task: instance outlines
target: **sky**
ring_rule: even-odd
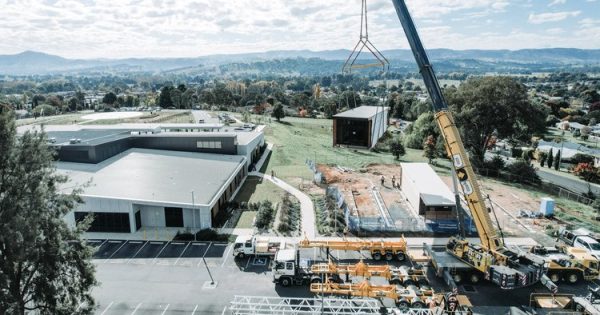
[[[0,54],[13,54],[28,50],[44,52],[70,58],[184,57],[279,50],[307,49],[312,50],[352,49],[359,37],[361,0],[125,0],[43,0],[0,0]],[[426,48],[475,49],[510,49],[564,47],[575,48],[600,49],[600,0],[406,0],[408,6]],[[378,49],[407,49],[408,45],[392,4],[392,0],[367,0],[369,23],[369,38]]]

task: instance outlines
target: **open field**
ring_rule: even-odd
[[[325,119],[295,118],[286,117],[279,124],[273,119],[265,129],[265,139],[274,145],[273,152],[264,170],[269,174],[273,169],[277,176],[287,181],[300,178],[307,180],[312,179],[312,173],[306,165],[306,160],[314,160],[321,164],[334,164],[355,169],[362,168],[372,163],[383,164],[397,164],[401,162],[426,162],[421,150],[407,149],[407,154],[396,161],[391,154],[386,152],[377,153],[364,149],[356,149],[333,147],[332,132],[332,121]],[[447,173],[449,169],[448,162],[438,159],[439,167],[435,167],[438,172]]]

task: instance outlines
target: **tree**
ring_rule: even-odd
[[[555,170],[559,170],[559,168],[561,160],[561,150],[558,150],[558,151],[554,159],[553,165]]]
[[[117,97],[115,93],[111,92],[107,93],[106,93],[102,100],[102,103],[110,105],[112,105],[117,101]]]
[[[97,284],[94,274],[94,267],[91,262],[92,250],[81,237],[90,219],[75,228],[69,227],[64,218],[82,199],[78,196],[79,188],[67,194],[61,192],[61,187],[67,183],[67,177],[56,173],[53,164],[53,152],[46,144],[47,139],[44,133],[36,132],[28,132],[17,138],[15,123],[12,115],[0,114],[0,179],[0,249],[0,310],[0,314],[25,314],[30,312],[45,314],[89,314],[93,312],[94,301],[90,290]]]
[[[73,97],[68,101],[68,106],[70,111],[76,111],[79,102],[77,98]]]
[[[541,151],[538,154],[538,158],[540,165],[540,167],[544,167],[545,161],[547,160],[548,156],[549,155],[545,152]]]
[[[434,116],[432,112],[428,112],[421,114],[417,120],[406,128],[405,132],[407,135],[405,139],[405,143],[406,147],[416,149],[423,149],[423,144],[426,140],[428,136],[432,135],[436,138],[440,134],[439,129],[434,119]]]
[[[423,155],[428,158],[428,163],[432,163],[436,155],[435,153],[436,149],[436,143],[435,139],[433,135],[429,135],[425,141],[423,145],[424,154]]]
[[[174,88],[171,86],[164,86],[161,90],[158,100],[158,106],[162,107],[163,108],[168,108],[174,106],[173,101],[171,96],[171,92]]]
[[[276,104],[272,114],[273,115],[271,116],[276,118],[279,123],[281,119],[285,117],[285,114],[283,106],[281,103],[277,103],[279,104]]]
[[[513,78],[507,77],[480,77],[470,79],[464,83],[457,89],[447,89],[446,95],[457,125],[460,129],[464,145],[470,152],[473,159],[483,160],[489,139],[495,136],[499,138],[505,138],[516,141],[530,141],[532,134],[544,133],[547,114],[541,105],[530,103],[526,87]]]
[[[398,138],[394,138],[390,141],[389,146],[391,153],[396,157],[394,158],[398,159],[406,153],[403,143],[402,139]]]
[[[548,168],[552,168],[554,159],[553,153],[553,149],[551,147],[548,154],[547,163]]]

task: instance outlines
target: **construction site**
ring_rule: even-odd
[[[181,193],[181,198],[170,201],[148,190],[148,197],[129,196],[136,203],[118,213],[122,229],[105,230],[98,224],[100,234],[85,240],[94,249],[93,258],[101,284],[94,288],[95,314],[183,314],[280,315],[321,314],[472,315],[476,314],[529,315],[545,314],[600,315],[600,237],[585,229],[566,229],[567,222],[554,218],[555,200],[546,196],[533,196],[517,188],[492,181],[481,182],[475,171],[443,92],[404,0],[392,0],[396,15],[406,37],[430,100],[430,108],[448,159],[443,169],[424,162],[372,163],[356,169],[306,160],[314,179],[309,189],[288,183],[273,170],[261,167],[272,157],[277,160],[277,146],[264,144],[262,126],[249,138],[254,126],[235,127],[241,133],[197,135],[196,125],[167,127],[165,136],[126,131],[118,141],[131,138],[140,142],[145,139],[175,142],[173,132],[191,152],[206,149],[212,152],[237,156],[234,162],[203,164],[202,173],[190,172],[200,169],[197,165],[182,163],[184,154],[177,153],[178,160],[164,167],[165,176],[131,183],[132,177],[116,179],[104,186],[108,190],[128,191],[114,183],[157,187],[158,182],[166,185],[161,191],[170,197]],[[300,215],[291,217],[298,234],[279,234],[268,226],[260,230],[256,221],[267,211],[275,217],[271,206],[258,209],[250,228],[212,227],[212,219],[224,211],[249,175],[271,183],[288,197],[298,199]],[[387,131],[388,113],[382,104],[365,109],[361,106],[333,116],[331,130],[334,149],[372,149]],[[368,67],[380,70],[384,81],[390,63],[369,40],[367,25],[367,1],[362,0],[360,39],[341,69],[345,75]],[[327,236],[314,228],[326,220],[318,216],[313,200],[324,195],[333,201],[333,211],[343,213],[346,230]],[[158,221],[164,213],[164,227],[180,227],[186,231],[170,239],[159,239],[157,226],[155,239],[147,239],[146,229],[141,240],[131,233],[108,234],[104,232],[136,231],[148,223]],[[132,164],[140,168],[139,174],[158,173],[154,167],[142,167],[140,163],[130,163],[111,174],[128,175]],[[207,192],[207,183],[214,185],[215,192],[198,203],[195,198]],[[186,178],[191,183],[176,187],[173,172]],[[371,53],[371,63],[357,56],[365,52]],[[230,168],[225,179],[210,179],[210,175],[222,175]],[[189,120],[189,113],[172,115]],[[69,145],[76,144],[82,139],[71,139]],[[100,207],[88,202],[95,212]],[[115,196],[120,202],[127,197]]]

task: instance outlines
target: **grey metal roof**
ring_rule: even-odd
[[[130,149],[98,164],[92,164],[61,162],[56,163],[58,172],[69,176],[72,181],[64,185],[63,189],[67,190],[91,180],[91,184],[84,188],[82,195],[147,202],[192,205],[191,193],[193,189],[195,197],[194,205],[209,205],[221,190],[229,178],[235,175],[237,170],[245,165],[245,157],[241,156],[141,149]]]
[[[383,110],[381,106],[361,106],[335,115],[332,117],[345,118],[365,118],[365,119],[373,117],[378,113],[381,113]],[[389,109],[385,108],[386,112]]]

